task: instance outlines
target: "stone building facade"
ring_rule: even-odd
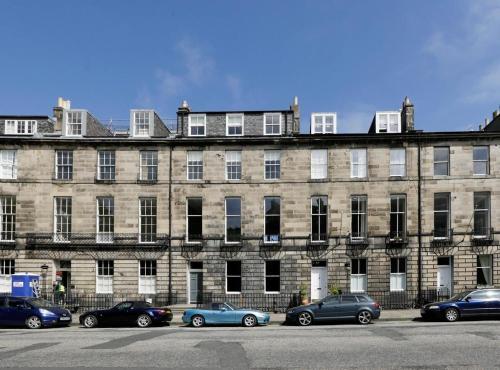
[[[70,106],[63,104],[55,109],[55,118],[21,117],[43,121],[38,127],[52,128],[32,134],[0,132],[3,171],[0,185],[2,205],[1,276],[5,290],[10,272],[47,272],[46,286],[61,278],[71,291],[80,293],[175,294],[179,301],[194,303],[205,293],[277,295],[305,290],[312,299],[321,299],[333,286],[345,291],[388,292],[445,291],[449,294],[473,287],[500,285],[500,253],[499,249],[500,199],[499,131],[488,129],[472,132],[422,132],[414,129],[413,105],[406,99],[401,110],[376,115],[368,134],[336,134],[336,115],[327,113],[311,124],[329,133],[301,134],[297,100],[288,110],[235,112],[192,112],[186,102],[178,110],[177,133],[169,131],[154,111],[132,110],[129,135],[114,135],[92,116],[92,128],[77,127],[87,121],[70,121],[82,135],[66,135]],[[9,162],[16,167],[9,179]],[[9,117],[0,117],[0,126]],[[500,119],[497,115],[489,126]]]

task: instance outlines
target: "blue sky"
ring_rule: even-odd
[[[85,108],[101,119],[126,119],[130,108],[153,107],[164,117],[174,117],[181,100],[186,99],[194,110],[239,110],[288,108],[295,94],[299,97],[303,131],[308,131],[310,113],[314,111],[337,111],[340,132],[367,132],[374,111],[398,109],[407,94],[415,104],[417,128],[428,130],[459,130],[475,128],[500,105],[500,1],[491,0],[461,1],[457,0],[441,1],[212,1],[20,1],[0,3],[0,114],[50,114],[58,96],[69,98],[74,108]]]

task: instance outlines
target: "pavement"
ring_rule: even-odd
[[[353,324],[317,325],[309,327],[285,326],[272,326],[251,328],[231,327],[209,327],[197,329],[189,327],[168,326],[143,329],[135,328],[107,328],[85,329],[77,327],[35,330],[21,329],[0,329],[0,367],[35,367],[68,368],[75,367],[98,368],[132,368],[217,369],[351,369],[355,368],[368,369],[496,369],[500,368],[500,328],[499,321],[460,321],[455,323],[406,321],[376,321],[372,324],[364,326]]]
[[[407,309],[403,310],[383,310],[380,317],[377,321],[407,321],[412,320],[416,318],[420,318],[420,311],[417,309]],[[172,309],[173,313],[173,317],[171,325],[178,326],[185,325],[182,321],[182,317],[183,309],[179,309],[174,306]],[[270,325],[280,325],[284,323],[285,319],[285,313],[270,313],[271,316],[270,321]],[[73,314],[73,324],[78,326],[79,322],[79,314]]]

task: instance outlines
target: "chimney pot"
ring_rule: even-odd
[[[299,96],[295,96],[293,100],[293,105],[298,105],[299,104],[298,97]]]
[[[492,115],[493,116],[493,120],[500,115],[500,109],[496,110],[495,110]]]
[[[181,106],[183,108],[188,108],[189,106],[187,100],[183,100]]]

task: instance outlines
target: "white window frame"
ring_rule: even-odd
[[[2,149],[0,152],[0,179],[17,179],[17,150],[9,149]]]
[[[282,133],[282,113],[278,113],[274,112],[276,113],[264,113],[263,128],[263,134],[266,136],[274,136],[281,135]],[[278,121],[279,128],[279,132],[277,133],[267,133],[267,129],[268,125],[267,121],[267,117],[274,117],[276,116],[280,117],[279,118],[279,123]],[[274,122],[274,118],[273,118],[272,122],[269,126],[273,127],[277,125]]]
[[[149,137],[150,135],[151,125],[153,124],[151,115],[151,111],[147,110],[132,110],[133,124],[133,137]]]
[[[476,285],[478,288],[481,287],[491,287],[494,285],[493,282],[493,257],[492,253],[487,255],[477,255],[477,261],[479,261],[481,257],[488,257],[488,266],[481,266],[481,268],[477,262],[476,266]],[[480,270],[488,270],[488,278],[491,284],[481,285],[477,284],[478,282],[478,271]]]
[[[356,148],[350,150],[351,173],[351,178],[358,178],[362,179],[367,178],[368,166],[367,159],[368,155],[367,148]],[[354,160],[354,153],[358,153],[358,160],[356,163]],[[359,153],[363,153],[364,155],[363,157],[359,157]],[[355,167],[357,170],[357,174],[355,174]],[[360,175],[360,169],[362,170]]]
[[[225,243],[228,244],[237,244],[241,242],[239,241],[228,241],[227,236],[227,221],[229,217],[239,217],[240,221],[240,237],[241,239],[242,231],[242,206],[241,197],[233,196],[229,196],[227,197],[226,197],[224,202],[225,212]],[[238,199],[240,203],[240,213],[238,214],[228,214],[227,207],[227,203],[228,199]]]
[[[406,257],[391,257],[390,266],[390,292],[402,291],[406,291],[407,283],[407,278],[408,262]],[[397,272],[392,272],[392,259],[397,259]],[[400,259],[404,259],[405,263],[405,272],[400,272]]]
[[[197,113],[193,114],[189,114],[188,117],[188,136],[195,137],[204,137],[207,135],[206,120],[206,114],[200,114]],[[203,127],[203,134],[192,134],[191,129],[193,127]],[[196,123],[193,122],[192,117],[203,117],[203,122],[202,124]]]
[[[312,180],[327,179],[328,177],[328,149],[311,149],[310,158],[311,162],[310,163],[310,175]]]
[[[242,113],[226,113],[226,136],[243,136],[244,134],[244,114]],[[241,127],[241,134],[230,134],[229,132],[229,128],[231,127]],[[229,121],[230,117],[237,117],[237,116],[241,117],[241,122],[238,124],[233,124],[235,123],[230,124]]]
[[[113,294],[113,290],[114,270],[115,269],[114,264],[114,260],[96,260],[96,294]],[[99,263],[103,265],[100,269],[107,273],[99,274]]]
[[[84,115],[86,112],[82,110],[69,110],[65,111],[66,119],[66,123],[65,127],[66,129],[65,136],[76,137],[80,137],[83,135]],[[80,133],[74,134],[74,129],[79,126]],[[76,118],[80,118],[78,122],[73,115],[76,115]]]
[[[491,192],[473,192],[473,214],[474,212],[473,219],[473,239],[483,239],[489,236],[489,230],[491,227]],[[476,234],[476,226],[475,222],[476,218],[476,213],[486,213],[487,230],[484,230],[484,233]],[[487,208],[476,208],[476,196],[478,197],[482,196],[486,197],[487,201]]]
[[[69,181],[73,180],[73,174],[74,158],[72,150],[55,150],[55,174],[54,176],[56,180],[62,180]],[[58,169],[61,167],[63,170],[60,177]],[[61,153],[61,158],[59,158],[59,153]],[[59,159],[62,161],[59,163]]]
[[[5,121],[5,135],[34,135],[37,131],[37,126],[38,120],[13,120],[9,119]]]
[[[268,196],[264,197],[264,243],[267,244],[277,244],[281,242],[281,229],[282,231],[281,224],[282,219],[281,212],[281,208],[282,206],[281,201],[281,197],[277,196]],[[274,198],[279,199],[280,206],[279,215],[278,213],[279,221],[279,226],[280,232],[278,235],[279,239],[275,241],[271,240],[267,240],[266,227],[266,217],[269,215],[266,215],[266,200],[268,199],[272,199]],[[278,215],[274,214],[271,214],[270,217],[275,217]]]
[[[242,151],[240,150],[225,151],[225,177],[227,181],[240,181],[242,176]],[[229,173],[237,175],[239,172],[239,176],[236,178],[230,178]],[[239,168],[239,171],[229,171],[230,166],[231,167]]]
[[[281,276],[281,260],[265,260],[264,263],[264,293],[267,294],[280,294],[281,292],[281,281],[282,283]],[[269,277],[274,278],[278,277],[279,279],[279,291],[274,291],[268,290],[267,285],[267,278]],[[279,266],[279,275],[268,275],[267,270],[267,263],[270,262],[278,262]]]
[[[139,154],[139,167],[140,171],[139,176],[140,180],[145,181],[158,181],[158,173],[159,169],[158,162],[158,151],[154,150],[141,150]],[[155,174],[154,178],[148,179],[149,171],[143,169],[147,169],[150,167],[155,169]],[[143,164],[143,159],[145,159],[147,163]],[[142,157],[148,155],[151,154],[150,158],[148,157]]]
[[[12,282],[11,278],[15,271],[15,259],[0,259],[0,293],[11,293],[11,286]]]
[[[351,293],[362,293],[366,292],[367,288],[367,278],[368,262],[368,258],[352,258],[351,260],[350,289]],[[359,272],[361,269],[361,260],[365,260],[365,274]],[[357,268],[358,272],[357,274],[352,273],[354,264],[357,264]],[[362,285],[362,289],[353,289],[353,286],[359,287],[359,285]]]
[[[240,260],[226,260],[225,269],[225,290],[226,294],[233,295],[238,295],[242,293],[243,282],[242,277],[242,270],[243,272],[242,265],[242,261]],[[229,277],[234,278],[239,278],[240,280],[240,291],[229,291],[228,288],[228,279]],[[239,262],[240,264],[240,275],[228,275],[228,263],[232,263],[230,262]]]
[[[407,199],[406,194],[390,194],[390,203],[389,208],[390,206],[389,222],[391,222],[392,216],[393,214],[396,215],[397,222],[396,229],[398,236],[394,236],[390,234],[390,239],[393,240],[406,236],[407,220],[406,210],[407,204]],[[393,211],[392,206],[392,201],[396,199],[397,205],[397,209]],[[403,225],[399,225],[399,219],[398,215],[403,215]],[[401,211],[400,205],[402,199],[404,202],[404,206]],[[391,229],[391,225],[389,225],[389,229]]]
[[[390,148],[390,177],[406,177],[406,148]],[[403,155],[401,159],[399,156],[402,151]],[[401,170],[402,167],[402,172]]]
[[[154,243],[156,242],[158,226],[158,205],[156,197],[140,197],[138,205],[139,205],[139,231],[139,243],[143,244]],[[142,232],[143,226],[147,232],[149,228],[151,231],[150,233]],[[144,214],[142,213],[143,209],[149,210],[150,212]],[[142,206],[144,201],[144,207]]]
[[[202,239],[203,235],[203,198],[201,197],[187,197],[186,200],[186,222],[185,220],[186,230],[185,241],[188,243],[198,244],[202,241],[200,240],[190,240],[189,237],[189,218],[195,217],[199,217],[201,220],[201,225],[202,233],[200,236]],[[189,214],[189,201],[193,199],[200,199],[201,201],[201,214],[192,214],[194,215]]]
[[[72,197],[64,196],[56,196],[53,201],[54,207],[54,242],[70,242],[70,238],[72,231]],[[64,225],[67,231],[58,231],[59,227],[62,230],[63,228]],[[59,213],[60,209],[62,212]]]
[[[401,113],[398,111],[380,111],[376,112],[376,133],[401,133]],[[393,130],[391,126],[390,119],[394,114],[397,118],[397,130]],[[380,131],[381,129],[381,116],[385,116],[387,120],[387,126],[386,131]]]
[[[264,153],[264,179],[267,180],[280,180],[281,176],[281,151],[279,150],[265,150]],[[280,169],[277,171],[272,171],[269,173],[274,173],[276,177],[267,177],[267,173],[266,168],[268,166],[278,167]]]
[[[114,240],[114,197],[96,197],[96,242],[101,243],[112,243]],[[110,212],[105,214],[104,210],[108,210]],[[104,230],[105,231],[100,231],[102,225]]]
[[[489,175],[490,171],[490,159],[489,146],[487,145],[477,145],[473,146],[473,175],[476,176],[485,176]],[[487,159],[485,160],[478,160],[474,159],[474,153],[475,149],[481,149],[479,148],[486,149]],[[484,173],[477,173],[476,174],[474,165],[476,162],[481,163],[486,163],[486,172]]]
[[[311,129],[311,134],[336,134],[337,132],[337,113],[335,112],[316,112],[311,114],[311,123],[310,121]],[[327,124],[326,121],[326,117],[328,116],[332,116],[333,118],[333,132],[327,132],[326,129]],[[316,125],[315,121],[317,117],[321,117],[321,130],[319,131],[316,130]]]
[[[115,151],[111,150],[99,150],[97,157],[97,180],[103,180],[114,181],[116,173],[116,155]],[[102,168],[110,168],[109,174],[110,178],[105,179],[101,177],[103,176]],[[109,172],[104,172],[107,174]]]
[[[441,177],[450,176],[451,168],[450,164],[451,160],[451,151],[449,146],[434,146],[433,149],[433,175],[436,176]],[[447,161],[436,161],[436,149],[446,149],[447,151],[448,157]],[[436,169],[435,165],[437,164],[441,164],[442,163],[446,163],[447,165],[447,173],[445,174],[436,174]]]
[[[327,242],[328,240],[329,225],[328,224],[328,196],[324,195],[314,195],[316,196],[311,196],[310,201],[311,223],[311,243],[317,242],[315,243]],[[326,238],[324,239],[321,238],[321,233],[317,233],[319,237],[318,239],[314,239],[314,235],[315,233],[313,229],[313,220],[316,216],[320,222],[322,217],[326,217],[326,227],[325,234]],[[325,213],[321,213],[321,207],[319,207],[318,213],[313,213],[313,201],[315,198],[319,198],[325,203],[326,211]]]
[[[352,195],[350,199],[351,205],[351,240],[364,240],[368,235],[368,196],[364,195]],[[357,232],[358,236],[354,236],[354,230],[352,230],[352,220],[355,214],[358,218],[357,226],[358,230]],[[353,200],[356,200],[358,207],[358,211],[354,212],[352,205]],[[365,203],[364,212],[359,210],[360,204]]]
[[[156,260],[149,260],[138,260],[138,277],[139,275],[138,284],[138,294],[157,294],[157,272],[158,264]],[[144,270],[145,274],[142,274],[142,270]]]
[[[204,165],[203,156],[203,151],[198,150],[186,151],[187,171],[187,180],[194,181],[199,181],[203,180]],[[200,175],[199,178],[191,175]],[[194,171],[190,171],[191,168]],[[198,157],[199,158],[193,158]],[[201,157],[201,162],[200,160]],[[201,167],[201,172],[200,170]]]
[[[16,197],[9,195],[2,195],[0,198],[0,241],[15,241],[16,223]]]
[[[446,213],[447,215],[447,223],[446,236],[434,236],[434,239],[439,240],[446,240],[450,238],[451,237],[450,233],[451,225],[451,193],[447,192],[437,192],[439,193],[434,193],[433,202],[433,223],[434,233],[436,230],[435,219],[436,213]],[[447,201],[448,205],[447,210],[436,210],[435,205],[436,194],[437,195],[442,196],[443,198],[445,194],[447,197]]]

